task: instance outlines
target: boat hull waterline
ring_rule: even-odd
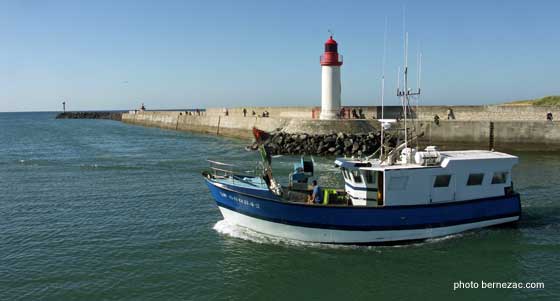
[[[268,235],[282,238],[309,242],[343,244],[383,244],[422,240],[455,234],[470,230],[515,222],[519,220],[521,213],[520,199],[519,194],[460,202],[452,202],[426,205],[408,206],[364,207],[311,205],[283,201],[271,192],[267,197],[261,193],[254,195],[249,191],[235,189],[235,187],[207,179],[208,186],[226,222]]]

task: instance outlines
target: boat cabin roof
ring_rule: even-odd
[[[439,154],[441,158],[440,163],[436,165],[423,165],[412,163],[403,164],[398,162],[392,165],[381,164],[381,165],[373,163],[369,161],[364,161],[359,159],[347,158],[337,158],[335,162],[336,165],[342,168],[353,169],[374,170],[378,171],[389,170],[408,169],[429,168],[444,167],[448,165],[450,161],[469,161],[494,160],[498,159],[507,160],[517,160],[517,157],[509,154],[499,152],[482,150],[464,150],[460,151],[440,151]]]
[[[508,154],[499,152],[483,150],[463,150],[461,151],[443,151],[439,153],[443,156],[449,158],[452,160],[462,160],[483,159],[497,159],[508,158],[513,159],[518,157]]]

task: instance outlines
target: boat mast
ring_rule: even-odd
[[[416,113],[417,115],[419,111],[418,109],[419,107],[420,96],[421,86],[421,79],[422,59],[422,52],[418,49],[417,56],[417,84],[418,94],[416,98]],[[418,118],[416,114],[416,120],[415,129],[418,124]],[[416,141],[416,148],[418,149],[419,138]]]
[[[404,59],[403,82],[403,90],[400,90],[400,84],[397,92],[397,96],[401,98],[404,114],[404,134],[405,138],[404,147],[407,148],[408,146],[408,129],[407,125],[408,113],[408,108],[410,104],[409,102],[410,96],[419,95],[420,93],[420,89],[416,92],[412,92],[408,87],[408,32],[406,32],[404,42]],[[411,158],[406,158],[408,162]]]
[[[408,90],[408,36],[408,32],[405,33],[404,48],[404,67],[403,74],[404,78],[403,79],[404,91],[407,92]],[[405,139],[405,148],[409,147],[408,146],[408,142],[407,131],[408,133],[407,124],[407,112],[408,98],[405,92],[405,98],[403,99],[404,111],[404,123],[405,133],[404,131]]]
[[[380,153],[380,159],[383,160],[384,140],[384,106],[384,99],[385,77],[385,73],[386,53],[386,49],[387,27],[387,16],[385,19],[384,41],[383,53],[382,64],[382,69],[381,90],[381,119],[382,121],[380,125],[381,125],[381,143],[380,148],[381,146]]]
[[[407,89],[407,85],[408,59],[407,55],[408,51],[408,32],[406,32],[406,3],[403,7],[403,34],[404,42],[403,40],[404,52],[404,59],[403,74],[404,78],[403,79],[403,85],[404,91],[408,91]],[[404,127],[405,149],[408,145],[407,128],[407,112],[405,98],[400,97],[402,102],[404,110]],[[407,160],[408,162],[408,157]]]

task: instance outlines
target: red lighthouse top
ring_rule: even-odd
[[[342,55],[338,54],[338,46],[337,42],[333,39],[331,35],[327,41],[325,43],[325,49],[324,53],[321,57],[320,62],[322,66],[338,66],[342,65],[343,62]]]
[[[333,44],[337,45],[337,42],[333,39],[332,35],[331,35],[325,44]]]

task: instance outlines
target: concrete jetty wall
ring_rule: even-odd
[[[447,119],[447,110],[451,109],[456,120],[465,121],[546,121],[546,116],[547,112],[552,112],[554,116],[560,117],[560,107],[556,106],[534,106],[512,105],[486,105],[484,106],[420,106],[417,111],[418,119],[428,120],[432,120],[436,114],[442,119]]]
[[[230,137],[245,138],[252,138],[252,128],[255,127],[267,131],[273,131],[279,129],[289,133],[302,133],[329,134],[334,132],[357,133],[366,133],[374,131],[378,128],[377,122],[373,120],[319,120],[307,119],[263,117],[253,117],[233,116],[230,112],[230,116],[221,116],[210,113],[202,116],[194,115],[188,115],[183,112],[173,111],[143,111],[145,112],[129,113],[123,114],[122,121],[126,123],[175,130],[221,135]]]
[[[517,105],[484,105],[482,106],[419,106],[416,111],[417,119],[428,120],[432,120],[436,114],[442,119],[447,119],[447,115],[448,109],[451,109],[456,120],[491,121],[541,121],[546,119],[547,112],[552,112],[554,116],[560,118],[560,106],[539,106]],[[273,118],[282,118],[313,119],[320,111],[320,107],[251,107],[227,108],[229,116],[243,116],[243,109],[247,109],[247,116],[252,116],[253,111],[260,116],[266,111],[269,112],[269,116]],[[346,116],[350,116],[348,112],[352,109],[361,109],[367,120],[374,118],[381,119],[381,106],[346,106]],[[398,106],[385,106],[384,111],[385,118],[396,118],[402,116],[402,107]],[[208,116],[224,116],[224,108],[208,108],[205,114]]]
[[[447,148],[467,147],[488,148],[492,146],[496,149],[531,150],[560,150],[560,124],[555,121],[546,121],[546,112],[552,112],[555,118],[560,117],[560,107],[505,106],[424,106],[417,109],[420,126],[425,135],[420,140],[422,145],[432,144],[441,145]],[[302,133],[324,135],[332,133],[365,133],[379,130],[378,121],[371,119],[353,119],[326,121],[311,118],[314,107],[247,107],[247,117],[243,117],[242,108],[228,108],[228,116],[225,116],[223,108],[208,108],[203,116],[189,115],[184,112],[174,111],[148,111],[122,114],[122,121],[131,124],[241,138],[251,138],[253,126],[266,131],[282,130],[288,133]],[[400,107],[385,107],[386,118],[397,118],[400,113]],[[371,116],[380,114],[380,107],[363,107],[363,111]],[[268,110],[270,117],[251,117],[253,109],[259,115]],[[456,120],[447,120],[447,111],[450,107],[453,111]],[[439,125],[435,124],[433,117],[437,113],[441,119]]]
[[[308,119],[312,119],[314,110],[320,109],[320,107],[312,107],[308,106],[306,107],[248,107],[226,108],[208,108],[205,112],[207,116],[217,116],[224,115],[224,109],[227,109],[229,116],[243,116],[243,109],[246,109],[247,113],[247,117],[253,117],[252,112],[254,111],[257,116],[262,116],[262,113],[266,111],[269,112],[269,117],[278,118],[289,118]]]
[[[560,123],[547,121],[463,121],[457,120],[447,121],[441,121],[438,126],[433,122],[424,122],[421,127],[424,134],[420,142],[425,145],[433,144],[455,149],[466,147],[474,147],[486,149],[493,145],[493,149],[556,151],[560,149]]]
[[[253,126],[266,131],[272,131],[276,129],[285,127],[292,119],[271,118],[223,116],[212,114],[208,114],[200,116],[194,115],[188,115],[183,112],[173,111],[143,111],[145,112],[129,113],[123,114],[122,121],[126,123],[168,129],[202,133],[220,135],[239,138],[249,138],[253,136],[251,131]]]

